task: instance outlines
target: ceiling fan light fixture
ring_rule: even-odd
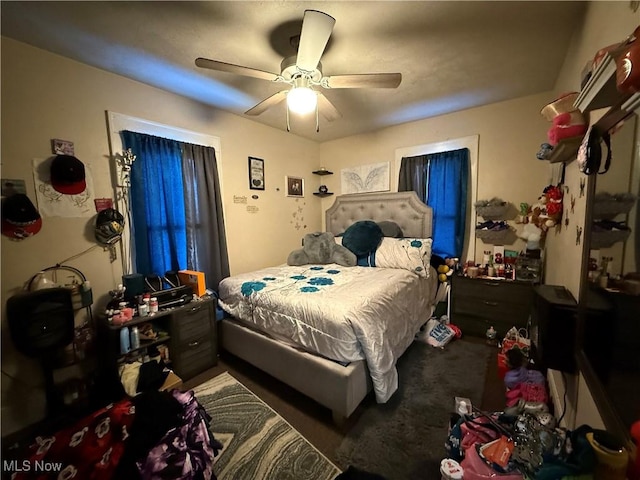
[[[315,111],[317,107],[317,93],[310,88],[305,86],[301,87],[294,87],[287,93],[287,105],[290,111],[302,115],[308,114]]]

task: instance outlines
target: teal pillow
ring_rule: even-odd
[[[372,221],[367,220],[363,221],[359,221],[348,227],[343,236],[342,241],[342,245],[354,253],[358,257],[364,256],[375,251],[382,241],[383,233],[379,225]]]

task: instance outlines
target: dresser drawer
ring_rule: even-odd
[[[205,304],[203,303],[188,307],[175,316],[172,326],[173,330],[172,334],[176,339],[178,343],[188,343],[198,339],[204,336],[208,336],[212,334],[212,327],[210,303]]]
[[[515,325],[524,326],[530,314],[531,306],[530,302],[516,303],[510,303],[500,300],[495,300],[467,297],[462,297],[455,300],[452,310],[455,317],[455,313],[462,314],[471,315],[491,320],[511,321]]]
[[[215,366],[217,362],[215,345],[210,338],[203,337],[182,345],[178,351],[172,354],[173,367],[177,375],[184,380],[189,379],[201,372]]]
[[[452,286],[451,317],[451,322],[461,328],[463,334],[474,336],[484,336],[488,328],[492,326],[497,329],[499,339],[513,326],[520,328],[527,326],[533,302],[533,285],[528,283],[507,281],[494,281],[486,279],[472,279],[464,277],[454,277]]]
[[[515,303],[530,302],[532,298],[532,286],[528,284],[503,281],[493,281],[489,280],[460,278],[455,280],[455,295],[459,296],[480,298],[489,301],[507,303]]]

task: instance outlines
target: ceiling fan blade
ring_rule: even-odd
[[[377,73],[375,74],[364,74],[342,75],[328,76],[324,78],[326,80],[328,88],[397,88],[400,84],[403,76],[399,73]]]
[[[318,108],[321,115],[328,121],[333,121],[342,117],[340,113],[332,103],[321,93],[317,91],[318,104]]]
[[[286,98],[288,90],[283,90],[272,95],[264,100],[245,112],[246,115],[256,116],[261,114],[269,108],[276,105]]]
[[[278,79],[278,75],[273,73],[247,67],[227,63],[200,57],[196,59],[195,64],[199,67],[236,74],[250,77],[272,81],[276,81]]]
[[[314,10],[305,10],[297,55],[296,64],[299,69],[309,72],[313,72],[316,69],[322,55],[330,37],[335,23],[334,18],[322,12]]]

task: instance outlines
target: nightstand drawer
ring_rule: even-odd
[[[172,358],[174,369],[179,376],[184,380],[189,379],[205,370],[217,364],[216,353],[213,342],[210,338],[201,338],[192,341],[187,344],[182,346],[180,351]]]
[[[475,336],[484,336],[487,329],[492,326],[498,331],[498,338],[502,337],[513,326],[520,328],[527,326],[533,302],[533,285],[525,282],[516,282],[503,280],[475,279],[454,276],[452,280],[451,322],[461,328],[463,334]]]
[[[470,279],[463,278],[456,279],[455,292],[456,295],[480,298],[489,301],[498,301],[504,303],[514,303],[529,302],[532,298],[532,290],[531,285],[504,281],[495,281],[479,279]]]
[[[210,303],[195,305],[180,313],[174,320],[174,330],[173,335],[177,337],[176,339],[178,343],[188,343],[201,337],[211,335],[211,329],[212,331]]]
[[[490,320],[512,321],[515,324],[521,324],[523,320],[527,320],[532,306],[529,302],[521,303],[509,303],[502,300],[494,300],[487,298],[480,298],[462,297],[456,299],[453,305],[452,310],[454,317],[456,313],[476,316]]]

